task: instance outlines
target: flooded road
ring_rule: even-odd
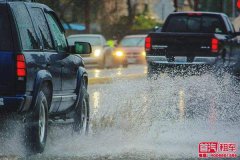
[[[81,136],[73,134],[71,130],[71,126],[51,126],[47,144],[44,154],[30,157],[25,157],[21,140],[20,132],[16,131],[19,127],[15,125],[13,136],[8,136],[5,141],[0,147],[0,155],[6,155],[11,158],[30,159],[188,159],[194,159],[198,158],[198,146],[200,142],[210,142],[235,143],[240,147],[240,86],[227,75],[220,79],[216,79],[216,77],[209,74],[205,74],[200,76],[180,77],[170,77],[164,74],[156,80],[147,80],[146,77],[142,77],[127,79],[121,79],[113,75],[111,83],[103,84],[90,85],[89,88],[91,112],[91,121],[90,132],[88,136]],[[124,71],[124,74],[129,75],[133,73],[130,71]],[[145,67],[141,67],[142,73],[144,74]],[[115,72],[109,70],[105,72]],[[108,73],[104,73],[108,77]],[[238,149],[238,156],[240,152]]]

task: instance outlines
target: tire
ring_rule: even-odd
[[[48,103],[46,98],[43,92],[41,91],[40,91],[37,97],[37,100],[36,105],[32,112],[27,116],[26,123],[27,123],[26,126],[25,131],[26,129],[26,147],[30,153],[36,154],[37,153],[42,153],[44,150],[46,144],[48,127]]]
[[[89,123],[90,115],[89,117],[90,112],[89,105],[89,95],[88,95],[86,87],[85,82],[84,82],[81,88],[81,93],[79,102],[76,108],[75,109],[74,114],[73,131],[82,135],[84,134],[87,135],[89,130]]]

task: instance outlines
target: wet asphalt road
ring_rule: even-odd
[[[21,139],[21,128],[16,124],[10,129],[13,133],[8,136],[2,134],[2,144],[0,147],[0,155],[6,155],[8,159],[79,159],[196,159],[198,156],[198,146],[200,142],[210,142],[235,143],[240,146],[240,86],[227,74],[220,79],[210,74],[204,74],[200,76],[178,77],[170,77],[164,74],[155,80],[146,80],[146,66],[142,65],[131,65],[128,69],[118,68],[120,69],[102,70],[93,69],[89,70],[89,76],[94,82],[89,87],[91,110],[91,127],[89,136],[81,136],[72,134],[70,126],[51,126],[45,153],[44,154],[27,157],[24,155],[24,151]],[[105,78],[101,80],[94,80],[94,78]],[[237,153],[239,156],[240,152],[238,149]]]

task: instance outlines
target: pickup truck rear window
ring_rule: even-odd
[[[165,32],[181,32],[200,33],[213,33],[224,34],[226,33],[226,29],[224,26],[223,22],[220,17],[212,15],[193,16],[187,15],[173,15],[175,16],[171,16],[168,21],[166,26],[163,28],[165,28]]]
[[[5,6],[1,6],[0,4],[0,51],[8,51],[12,49],[11,36],[10,24],[7,13],[7,10]]]

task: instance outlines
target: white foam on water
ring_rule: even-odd
[[[72,136],[70,127],[67,131],[62,131],[62,134],[55,130],[52,132],[57,132],[59,136],[51,136],[45,155],[80,156],[84,156],[88,157],[109,155],[119,157],[122,155],[136,155],[144,157],[167,157],[172,158],[191,157],[195,158],[198,157],[198,143],[205,141],[230,142],[240,144],[240,131],[239,94],[240,88],[234,84],[233,80],[227,75],[220,80],[211,75],[206,74],[201,76],[181,77],[172,77],[164,76],[156,80],[149,81],[145,79],[135,80],[117,80],[112,84],[94,86],[90,87],[91,103],[91,132],[88,137],[76,135]]]

